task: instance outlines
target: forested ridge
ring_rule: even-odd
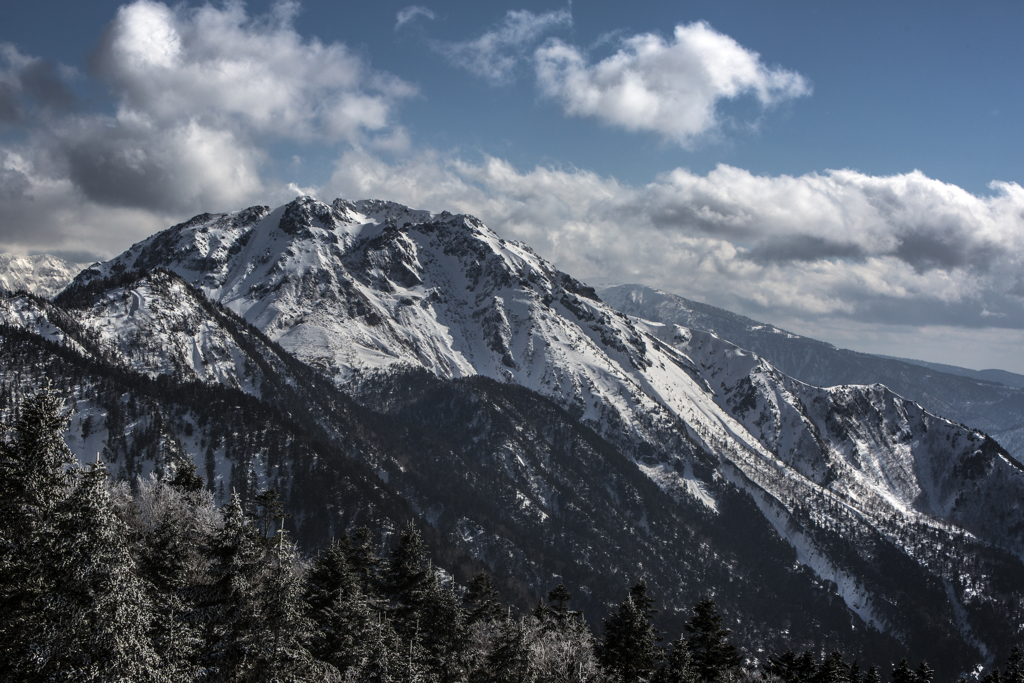
[[[682,633],[659,632],[657,602],[641,578],[604,617],[597,634],[573,607],[571,587],[559,584],[528,614],[504,605],[490,577],[482,572],[461,586],[431,565],[421,531],[411,522],[379,541],[368,528],[341,535],[315,556],[302,557],[285,529],[286,510],[273,488],[255,493],[247,510],[237,494],[219,508],[190,462],[135,484],[112,483],[101,461],[80,468],[62,438],[69,419],[58,394],[46,389],[26,399],[0,442],[0,673],[3,681],[594,681],[701,683],[740,681],[796,683],[931,683],[933,675],[927,662],[859,663],[841,653],[750,653],[737,650],[710,596],[695,603]],[[1024,653],[1017,647],[1002,668],[986,673],[983,683],[1024,683]]]

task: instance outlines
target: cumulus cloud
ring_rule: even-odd
[[[409,6],[401,10],[397,14],[395,28],[396,31],[411,21],[418,17],[422,17],[431,20],[435,20],[435,13],[425,6]]]
[[[650,33],[624,38],[617,53],[593,64],[580,49],[553,38],[534,53],[537,77],[542,92],[559,103],[567,115],[596,118],[631,131],[652,131],[683,146],[690,146],[699,137],[717,129],[721,123],[716,104],[721,100],[751,95],[765,108],[786,100],[810,94],[811,86],[801,75],[791,71],[765,66],[758,54],[743,47],[730,37],[716,31],[703,21],[676,27],[671,41]]]
[[[512,10],[507,13],[502,23],[475,39],[462,42],[435,42],[434,48],[449,59],[452,63],[488,80],[497,86],[513,81],[516,66],[525,59],[534,45],[547,33],[555,28],[572,26],[572,17],[568,9],[537,14],[526,10]]]
[[[21,134],[0,142],[0,212],[4,217],[0,248],[21,250],[76,249],[81,234],[104,237],[86,242],[97,254],[108,253],[186,214],[229,209],[270,200],[277,184],[263,177],[274,145],[285,143],[325,146],[365,145],[370,148],[400,150],[408,146],[408,135],[394,120],[397,104],[417,93],[414,87],[391,75],[377,71],[342,44],[302,37],[291,25],[299,4],[279,1],[265,16],[248,17],[241,2],[193,8],[142,0],[120,7],[94,54],[91,73],[108,86],[115,114],[73,112],[75,102],[64,85],[68,70],[0,43],[0,122],[19,128]],[[86,224],[109,206],[112,220]]]
[[[362,151],[344,154],[324,195],[387,197],[425,208],[475,214],[506,237],[525,241],[567,271],[592,282],[641,282],[754,315],[770,312],[778,320],[806,320],[827,317],[878,324],[1024,328],[1024,189],[1013,183],[993,183],[991,196],[978,196],[915,172],[889,177],[870,176],[847,170],[800,176],[760,176],[724,165],[703,176],[679,168],[644,186],[630,186],[590,172],[539,167],[523,173],[501,159],[487,158],[478,164],[433,152],[393,165]]]
[[[250,131],[293,139],[353,140],[362,132],[385,129],[397,101],[415,94],[415,89],[400,79],[371,71],[366,63],[340,43],[324,44],[316,39],[304,39],[291,27],[291,5],[280,6],[273,16],[248,18],[241,4],[230,3],[221,8],[205,5],[194,10],[147,0],[140,0],[120,8],[94,60],[98,72],[109,84],[124,107],[143,112],[159,121],[178,121],[190,117],[218,127],[239,127]]]

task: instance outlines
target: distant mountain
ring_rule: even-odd
[[[448,545],[437,560],[457,574],[476,563],[490,568],[525,605],[564,580],[591,615],[602,614],[640,576],[661,599],[664,626],[677,634],[693,599],[712,593],[751,658],[784,648],[840,648],[881,664],[905,653],[950,676],[1006,657],[1024,622],[1024,467],[992,438],[937,415],[879,384],[818,388],[787,376],[764,359],[700,328],[700,315],[688,326],[632,320],[522,244],[505,241],[472,216],[433,214],[381,201],[323,203],[304,196],[287,205],[196,216],[84,271],[52,303],[26,294],[0,299],[5,360],[0,397],[6,401],[51,376],[74,395],[81,415],[69,440],[83,458],[103,448],[114,470],[130,476],[170,467],[176,457],[192,457],[217,492],[273,485],[288,495],[298,538],[312,548],[340,528],[366,522],[387,533],[405,509],[422,516]],[[731,330],[752,334],[752,322],[733,316]],[[250,405],[251,421],[232,405]]]
[[[23,290],[45,297],[51,297],[66,287],[81,270],[89,265],[88,263],[74,263],[61,258],[47,254],[41,254],[26,256],[0,253],[0,289],[11,291]]]
[[[997,370],[976,371],[913,360],[866,354],[838,348],[828,343],[801,336],[718,308],[640,285],[621,285],[602,290],[601,297],[615,308],[629,315],[660,323],[678,325],[711,333],[759,355],[785,374],[815,386],[832,386],[846,384],[883,384],[896,393],[920,404],[930,411],[990,434],[1020,460],[1024,458],[1024,376]]]
[[[895,359],[933,369],[941,372],[968,377],[982,381],[991,382],[1017,388],[1024,388],[1024,375],[996,369],[975,370],[961,367],[906,358],[895,358]]]

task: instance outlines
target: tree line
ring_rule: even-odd
[[[600,635],[571,607],[572,593],[560,583],[526,615],[503,604],[490,577],[482,572],[460,587],[430,563],[425,542],[414,523],[393,531],[387,548],[365,527],[339,537],[314,557],[301,557],[285,528],[286,511],[274,489],[260,491],[247,510],[237,495],[218,508],[192,463],[183,462],[163,479],[140,480],[135,487],[112,482],[101,461],[80,468],[62,438],[69,420],[56,393],[46,389],[24,401],[0,442],[0,681],[318,681],[515,683],[570,682],[730,683],[737,681],[780,683],[932,683],[933,674],[925,661],[914,668],[904,659],[884,674],[876,665],[864,671],[838,651],[820,657],[810,652],[773,654],[761,662],[745,659],[733,644],[711,597],[697,601],[682,633],[668,643],[655,625],[656,602],[641,579],[603,620]],[[983,683],[1024,683],[1024,655],[1017,647],[1003,669],[989,672]]]

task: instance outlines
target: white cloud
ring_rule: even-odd
[[[714,130],[721,124],[716,107],[720,100],[752,94],[764,108],[811,92],[810,84],[796,72],[765,66],[758,54],[743,47],[730,37],[717,32],[704,22],[676,26],[671,42],[649,32],[624,39],[617,53],[594,64],[577,48],[554,38],[535,52],[536,70],[540,88],[545,95],[559,102],[567,115],[596,118],[632,131],[653,131],[684,146],[691,146],[697,138]]]
[[[1014,183],[994,183],[992,196],[980,197],[916,172],[881,178],[844,170],[801,176],[759,176],[724,165],[704,176],[678,169],[643,187],[628,186],[590,172],[539,167],[525,173],[494,157],[479,163],[428,152],[396,165],[361,151],[344,154],[330,183],[320,192],[326,196],[385,197],[423,208],[473,213],[506,237],[525,241],[565,270],[590,282],[641,282],[751,314],[797,321],[831,317],[874,324],[1024,327],[1024,189]]]
[[[430,20],[435,20],[435,13],[426,6],[409,6],[401,10],[397,14],[395,28],[396,31],[406,24],[418,17],[423,17]]]
[[[416,90],[400,79],[376,71],[341,43],[326,44],[297,34],[291,23],[300,6],[294,2],[278,2],[266,16],[249,17],[240,3],[195,8],[138,0],[119,9],[94,55],[94,73],[109,85],[116,111],[113,116],[69,111],[75,103],[61,83],[68,69],[22,53],[10,44],[0,44],[0,122],[19,127],[21,135],[1,140],[0,249],[19,250],[89,249],[98,254],[112,252],[190,214],[230,209],[280,198],[286,183],[264,178],[273,146],[285,141],[322,149],[331,145],[365,145],[372,149],[400,151],[408,147],[408,134],[393,121],[396,105]],[[110,221],[101,220],[102,206],[109,207]]]
[[[283,5],[270,17],[248,18],[242,4],[230,3],[221,8],[208,5],[193,9],[144,0],[121,7],[95,59],[99,70],[125,108],[140,111],[158,121],[178,121],[192,117],[214,127],[231,127],[289,139],[355,140],[364,131],[379,131],[388,126],[395,103],[414,94],[416,89],[397,78],[375,73],[342,43],[324,44],[315,38],[306,40],[290,26],[294,5]]]
[[[510,83],[514,78],[515,67],[527,56],[529,50],[545,34],[556,28],[572,26],[572,17],[568,9],[537,14],[526,10],[513,10],[508,12],[501,24],[477,38],[469,41],[448,43],[438,42],[433,46],[455,64],[498,85]]]

